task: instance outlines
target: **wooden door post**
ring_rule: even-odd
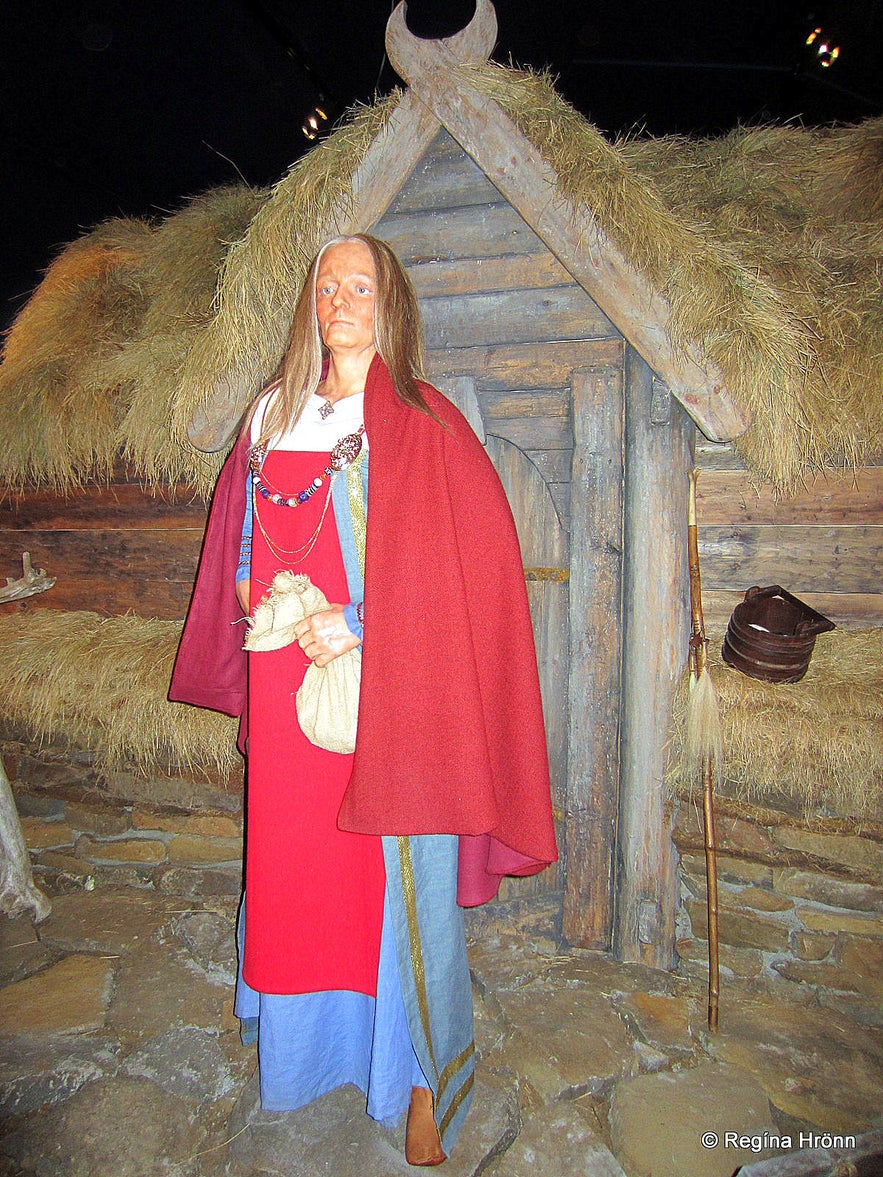
[[[566,878],[563,931],[568,943],[590,948],[609,949],[611,940],[613,863],[617,810],[621,631],[620,618],[623,497],[623,374],[621,366],[605,366],[572,374],[574,435],[572,490],[568,784],[566,814]]]
[[[671,838],[671,820],[665,797],[664,775],[673,699],[686,659],[689,624],[689,587],[687,545],[688,475],[694,426],[638,355],[629,347],[626,366],[625,520],[624,539],[628,555],[623,588],[623,664],[619,820],[616,868],[614,951],[618,958],[669,970],[675,964],[675,916],[677,904],[676,856]]]

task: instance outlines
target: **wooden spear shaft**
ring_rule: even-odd
[[[713,789],[714,753],[710,748],[703,750],[702,759],[704,832],[706,867],[709,974],[708,991],[708,1028],[715,1033],[718,1028],[719,1002],[719,940],[718,897]],[[690,668],[695,690],[702,675],[708,673],[708,641],[705,629],[702,606],[696,507],[696,485],[699,470],[691,470],[688,515],[688,538],[692,631],[690,642]]]
[[[713,794],[713,759],[708,757],[703,769],[703,783],[707,893],[708,951],[709,961],[708,1010],[708,1029],[715,1033],[718,1028],[719,998],[719,956],[718,899]]]

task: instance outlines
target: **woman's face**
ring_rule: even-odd
[[[374,323],[375,277],[373,258],[367,246],[359,240],[331,245],[323,254],[316,277],[316,306],[319,329],[323,342],[331,352],[358,354],[367,351],[374,352]]]

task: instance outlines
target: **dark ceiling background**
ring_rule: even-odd
[[[154,0],[140,6],[121,0],[4,0],[0,16],[0,124],[5,167],[0,326],[9,324],[58,247],[107,216],[159,214],[206,187],[243,179],[256,186],[272,183],[309,145],[299,128],[320,96],[335,116],[354,101],[367,101],[397,84],[382,49],[390,0]],[[811,0],[673,0],[666,4],[643,0],[591,5],[582,0],[494,0],[501,32],[495,59],[551,69],[564,96],[607,133],[716,134],[742,122],[798,118],[809,124],[859,120],[883,111],[883,0],[839,0],[813,5]],[[410,0],[412,28],[439,36],[471,10],[472,0]],[[838,60],[826,70],[804,40],[816,24],[841,48]]]

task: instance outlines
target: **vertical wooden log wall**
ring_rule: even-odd
[[[571,657],[567,813],[567,860],[563,931],[570,944],[601,949],[611,947],[613,856],[616,836],[621,642],[620,619],[623,497],[623,367],[607,366],[573,374],[574,447],[573,451],[570,610]]]
[[[675,963],[676,863],[664,793],[665,751],[675,690],[686,660],[689,627],[687,533],[688,474],[694,425],[665,389],[654,382],[648,365],[629,347],[626,366],[625,455],[625,546],[629,554],[623,585],[623,665],[619,819],[615,889],[614,954],[619,958],[669,970]]]

